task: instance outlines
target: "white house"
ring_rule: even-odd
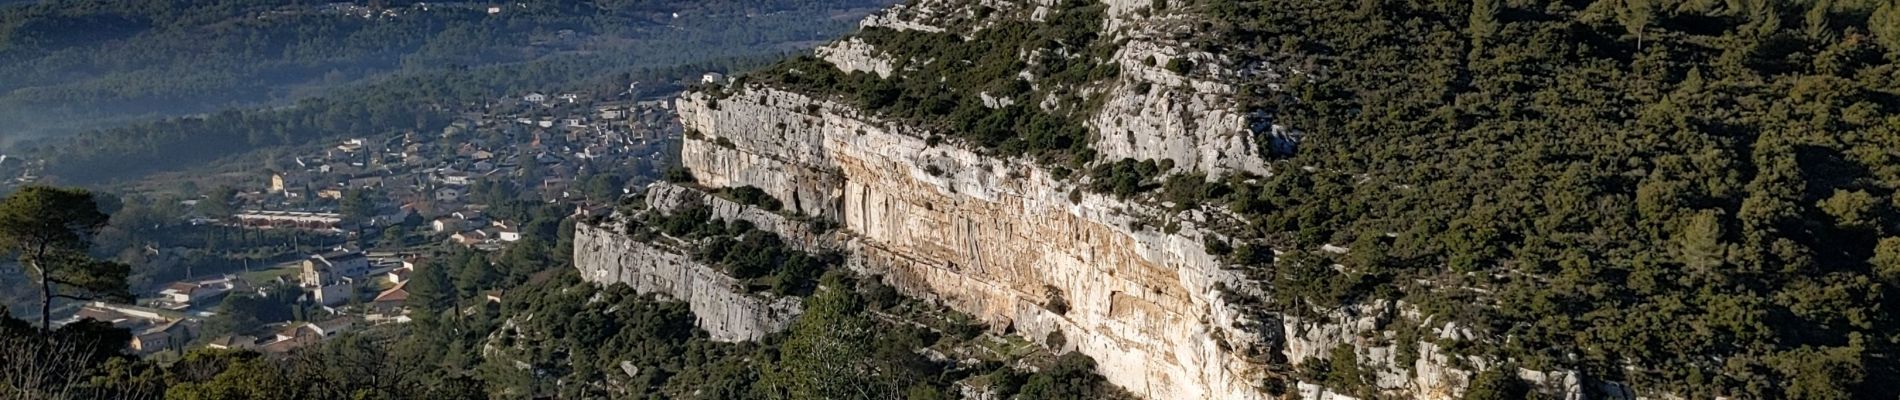
[[[325,306],[334,306],[341,305],[348,302],[353,291],[351,285],[344,283],[339,283],[326,286],[310,288],[310,294],[313,301]]]
[[[354,320],[350,317],[341,317],[333,319],[310,324],[305,327],[323,337],[331,337],[349,330],[354,327]]]
[[[459,231],[466,221],[460,218],[456,218],[452,217],[440,217],[433,220],[431,224],[432,230],[436,233],[441,233],[453,231]]]
[[[523,97],[523,101],[531,103],[544,103],[548,101],[548,96],[540,93],[531,93]]]
[[[336,147],[339,151],[348,152],[354,152],[363,149],[367,142],[367,140],[363,138],[353,138],[345,140]]]
[[[408,281],[413,269],[409,267],[403,267],[390,270],[387,274],[387,278],[390,283],[399,285]]]
[[[183,309],[217,300],[231,291],[236,289],[235,277],[228,275],[221,279],[198,282],[174,282],[159,292],[162,303],[170,303],[168,308],[177,309]]]
[[[357,252],[339,251],[326,254],[314,255],[303,261],[301,275],[304,286],[312,288],[330,286],[340,281],[357,279],[365,277],[370,269],[368,259],[364,254]]]

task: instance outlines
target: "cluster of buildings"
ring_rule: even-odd
[[[263,188],[238,195],[238,211],[228,222],[254,229],[302,229],[346,234],[371,232],[418,219],[429,222],[436,243],[446,242],[482,249],[493,249],[519,239],[518,228],[506,222],[478,217],[495,198],[495,191],[479,192],[482,183],[510,183],[510,199],[560,203],[586,203],[589,179],[597,175],[655,175],[662,166],[666,144],[681,132],[670,101],[603,100],[572,93],[554,94],[532,93],[467,112],[439,132],[410,132],[380,137],[349,138],[289,159],[295,163],[268,174]],[[354,215],[345,209],[350,197],[363,190],[374,194],[374,215]]]
[[[133,305],[94,302],[85,305],[63,324],[94,318],[134,332],[130,349],[143,355],[192,345],[283,353],[366,325],[408,322],[408,280],[427,261],[419,256],[441,246],[462,246],[491,251],[523,238],[517,222],[488,216],[489,202],[521,200],[573,206],[581,214],[609,209],[613,203],[591,198],[586,191],[600,191],[590,181],[595,175],[656,176],[666,163],[660,159],[668,144],[682,133],[669,101],[633,101],[631,90],[611,100],[576,94],[524,94],[466,112],[438,132],[418,132],[350,138],[288,156],[249,191],[236,193],[227,216],[201,215],[193,219],[249,229],[294,229],[362,239],[395,228],[433,238],[418,244],[405,241],[383,253],[341,248],[303,256],[265,271],[187,279],[162,285]],[[203,327],[226,298],[238,294],[293,301],[300,306],[296,321],[239,329],[252,334],[206,337]],[[192,249],[146,249],[155,262],[188,262],[176,255]]]
[[[205,348],[235,350],[250,350],[268,353],[282,354],[308,345],[315,344],[355,328],[357,323],[353,317],[341,316],[318,322],[294,322],[282,325],[268,336],[234,335],[226,335],[211,339],[204,344]]]
[[[242,226],[254,228],[268,229],[277,228],[302,229],[341,232],[345,220],[343,215],[338,213],[324,212],[276,211],[247,210],[233,215],[234,222]]]
[[[154,306],[165,310],[182,311],[218,304],[227,294],[250,289],[249,284],[233,275],[223,275],[217,278],[195,281],[180,281],[171,283],[159,292],[158,297],[149,302]]]
[[[201,329],[202,318],[192,318],[185,313],[135,305],[116,304],[102,301],[93,301],[82,306],[70,318],[54,322],[58,325],[65,325],[87,319],[107,323],[115,327],[128,330],[133,336],[127,347],[132,351],[140,354],[181,349],[192,340]]]
[[[422,259],[411,255],[393,254],[376,257],[358,251],[338,250],[309,256],[282,268],[295,268],[297,273],[277,280],[295,284],[295,292],[274,292],[267,289],[272,282],[250,282],[237,275],[227,274],[208,278],[183,280],[166,284],[153,295],[139,300],[135,305],[95,301],[82,306],[70,317],[56,323],[62,325],[90,319],[132,331],[133,337],[127,347],[136,354],[147,354],[169,350],[182,350],[191,343],[204,343],[206,347],[242,349],[281,353],[331,337],[364,324],[408,322],[406,281]],[[267,298],[290,295],[299,303],[312,305],[323,317],[265,327],[276,333],[268,336],[229,335],[206,338],[203,327],[207,320],[214,317],[225,298],[240,293]],[[376,291],[375,297],[365,296],[368,291]]]

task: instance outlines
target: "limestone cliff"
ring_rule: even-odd
[[[741,83],[685,96],[677,105],[687,131],[681,161],[702,188],[756,187],[785,204],[783,214],[743,206],[685,186],[657,185],[646,194],[651,207],[666,209],[689,203],[711,205],[717,218],[746,220],[807,249],[842,250],[851,269],[881,278],[907,295],[932,300],[1032,339],[1061,334],[1068,349],[1092,356],[1108,381],[1150,399],[1265,399],[1287,394],[1311,399],[1344,397],[1310,382],[1290,382],[1289,366],[1330,356],[1343,345],[1374,375],[1378,393],[1396,397],[1455,398],[1475,372],[1498,364],[1443,352],[1437,344],[1471,339],[1453,324],[1439,324],[1389,303],[1366,304],[1304,320],[1261,309],[1272,289],[1227,266],[1208,244],[1228,239],[1220,232],[1243,225],[1220,207],[1178,210],[1138,198],[1128,199],[1087,191],[1084,180],[1027,157],[1000,155],[962,143],[936,140],[948,132],[879,115],[846,98],[767,85]],[[1176,173],[1269,174],[1266,151],[1291,151],[1300,134],[1238,104],[1232,77],[1275,73],[1187,46],[1197,15],[1183,2],[1109,0],[1100,25],[1115,47],[1102,63],[1114,65],[1115,77],[1072,88],[1022,72],[1037,92],[1064,91],[1095,100],[1074,108],[1048,95],[1035,108],[1067,113],[1087,127],[1096,162],[1126,159],[1164,161]],[[902,31],[964,34],[991,26],[1000,18],[1044,19],[1060,1],[919,0],[867,19],[863,26]],[[912,55],[893,53],[859,38],[845,38],[815,52],[831,69],[904,78]],[[588,248],[617,255],[580,257],[591,280],[609,281],[655,269],[641,244],[609,242],[598,228],[586,228]],[[741,327],[725,338],[744,338],[783,324],[781,311],[752,299],[719,298],[742,306],[705,306],[720,326]],[[1576,374],[1523,370],[1517,374],[1566,399],[1583,396]],[[691,282],[721,282],[715,277],[662,274],[660,291],[702,293]],[[1032,98],[983,94],[983,104],[994,109]],[[1395,321],[1426,326],[1419,335],[1399,337],[1391,327]],[[802,220],[834,222],[840,229],[818,235]],[[1417,358],[1401,359],[1398,341],[1413,342]],[[749,312],[770,317],[734,317]],[[1040,55],[1022,54],[1027,64]]]
[[[641,241],[612,230],[618,221],[610,218],[602,222],[575,224],[575,263],[585,280],[602,284],[625,283],[641,293],[663,294],[685,302],[696,317],[697,324],[716,341],[751,341],[785,329],[801,311],[800,300],[794,297],[775,297],[747,292],[741,282],[693,258],[685,251],[652,241]]]
[[[929,146],[915,133],[900,133],[852,112],[848,106],[768,88],[747,88],[715,105],[704,95],[689,96],[679,104],[686,126],[701,135],[685,141],[682,160],[702,185],[713,187],[756,186],[783,200],[791,211],[840,221],[854,270],[878,275],[914,296],[929,298],[1034,338],[1061,333],[1075,349],[1096,358],[1109,381],[1149,398],[1265,398],[1256,386],[1264,365],[1248,358],[1269,350],[1258,346],[1269,342],[1221,298],[1220,287],[1241,288],[1247,284],[1203,250],[1205,235],[1191,225],[1169,235],[1136,223],[1141,217],[1166,213],[1079,190],[1028,162],[987,157],[952,146]]]

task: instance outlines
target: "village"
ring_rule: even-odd
[[[522,240],[525,221],[490,215],[497,203],[555,206],[581,217],[607,213],[637,180],[659,176],[681,131],[669,97],[638,98],[631,87],[625,94],[598,97],[569,93],[526,93],[468,110],[443,130],[350,138],[294,155],[289,168],[257,172],[226,201],[228,213],[194,211],[184,224],[211,224],[258,232],[293,231],[328,238],[322,251],[284,255],[287,260],[231,272],[189,277],[145,290],[132,305],[100,301],[81,304],[61,325],[90,319],[130,330],[129,349],[142,355],[177,354],[194,347],[253,350],[278,355],[346,332],[374,325],[409,322],[409,278],[432,258],[453,251],[494,252]],[[236,295],[297,306],[288,322],[257,323],[217,314],[227,297]],[[189,249],[148,249],[155,259]],[[503,293],[483,293],[487,301],[500,302]],[[218,199],[202,198],[185,201],[187,206]],[[724,79],[716,74],[706,74],[707,83]]]

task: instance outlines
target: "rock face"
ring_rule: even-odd
[[[1270,397],[1258,386],[1267,378],[1266,361],[1277,348],[1280,325],[1222,299],[1228,295],[1263,296],[1263,290],[1230,270],[1205,250],[1207,241],[1223,239],[1199,228],[1208,221],[1204,213],[1178,213],[1088,192],[1027,160],[987,156],[955,145],[928,145],[932,132],[878,120],[846,104],[757,85],[724,89],[721,97],[698,93],[681,98],[678,108],[688,133],[681,159],[701,186],[716,188],[754,186],[777,198],[790,212],[840,224],[836,237],[805,241],[843,250],[852,269],[877,276],[909,295],[933,300],[1038,341],[1051,334],[1064,336],[1069,346],[1096,359],[1107,380],[1143,397],[1158,399],[1254,399]],[[1107,161],[1124,158],[1170,160],[1177,171],[1266,173],[1249,121],[1233,100],[1234,88],[1214,80],[1226,71],[1215,57],[1164,38],[1193,17],[1147,10],[1167,1],[1109,1],[1103,31],[1126,42],[1111,61],[1125,72],[1102,87],[1084,90],[1105,94],[1105,105],[1079,118],[1096,133],[1094,147]],[[993,26],[985,14],[1042,20],[1058,1],[919,0],[867,19],[863,25],[904,31],[959,32]],[[843,71],[891,76],[894,56],[852,37],[819,49],[818,55]],[[1202,65],[1192,77],[1162,67],[1175,58],[1193,58]]]
[[[1112,59],[1122,72],[1120,79],[1106,89],[1105,104],[1088,122],[1099,136],[1093,147],[1109,160],[1122,158],[1172,160],[1180,171],[1203,171],[1213,175],[1232,172],[1266,173],[1266,164],[1259,151],[1264,147],[1255,141],[1254,131],[1261,129],[1235,101],[1237,88],[1227,83],[1236,73],[1222,57],[1197,50],[1175,38],[1184,36],[1184,31],[1202,16],[1167,12],[1141,12],[1166,1],[1107,0],[1109,31],[1126,41]]]
[[[1336,391],[1286,375],[1291,364],[1319,361],[1346,345],[1372,376],[1371,389],[1385,396],[1442,399],[1457,398],[1474,373],[1500,364],[1451,354],[1436,343],[1471,339],[1462,329],[1403,312],[1403,305],[1373,302],[1305,320],[1260,311],[1271,290],[1233,270],[1206,250],[1209,242],[1226,240],[1218,231],[1237,225],[1220,209],[1177,211],[1089,192],[1026,159],[999,157],[925,139],[940,134],[870,116],[849,104],[760,84],[685,95],[677,105],[686,132],[681,159],[700,187],[715,188],[757,187],[783,203],[783,214],[733,203],[690,187],[660,184],[648,191],[649,207],[666,211],[697,203],[709,206],[716,218],[749,221],[806,250],[843,251],[850,269],[878,277],[908,295],[937,302],[1034,340],[1061,334],[1069,348],[1094,358],[1107,381],[1150,399],[1267,399],[1284,394],[1307,399],[1351,399]],[[1178,11],[1181,1],[1107,0],[1103,29],[1119,46],[1108,61],[1118,68],[1118,76],[1079,91],[1101,95],[1100,107],[1074,117],[1089,128],[1098,160],[1168,160],[1176,172],[1269,174],[1263,151],[1292,152],[1300,134],[1238,104],[1233,76],[1275,73],[1263,66],[1237,66],[1222,56],[1195,51],[1185,40],[1200,17]],[[584,273],[596,281],[649,281],[640,285],[688,299],[709,330],[722,329],[724,338],[743,341],[783,327],[797,307],[733,291],[731,279],[665,251],[619,241],[596,227],[585,227],[577,248]],[[959,33],[994,25],[982,15],[1006,14],[1040,21],[1058,1],[917,0],[866,20],[862,25],[908,31]],[[893,66],[910,55],[887,54],[864,40],[848,37],[816,51],[841,71],[896,77],[908,73]],[[1577,373],[1520,370],[1516,374],[1565,400],[1583,397]],[[1423,326],[1411,346],[1399,346],[1391,324],[1399,319]],[[984,105],[994,108],[1015,100],[985,94]],[[814,220],[839,227],[822,235],[811,228]]]
[[[684,250],[638,240],[608,228],[617,225],[612,218],[600,224],[575,224],[575,263],[585,280],[602,284],[625,283],[641,293],[659,293],[687,302],[697,321],[697,325],[709,332],[712,339],[720,341],[751,341],[785,329],[802,311],[800,299],[793,297],[775,298],[745,292],[740,282],[710,266],[692,259]]]
[[[1479,357],[1458,355],[1442,347],[1439,343],[1480,341],[1470,330],[1451,322],[1435,322],[1433,318],[1422,316],[1406,304],[1380,300],[1341,308],[1311,320],[1288,318],[1284,319],[1286,356],[1290,363],[1326,362],[1333,349],[1344,346],[1351,348],[1358,363],[1372,374],[1370,384],[1379,392],[1402,394],[1415,398],[1454,399],[1459,397],[1479,371],[1500,367],[1497,361]],[[1587,399],[1583,376],[1573,370],[1541,371],[1518,368],[1513,374],[1548,398],[1570,400]],[[1297,388],[1302,399],[1352,399],[1316,385],[1303,383]],[[1596,390],[1607,398],[1628,399],[1627,389],[1615,385],[1607,385]],[[1399,337],[1392,326],[1399,323],[1417,324],[1418,337]],[[1410,352],[1410,362],[1403,361],[1401,352]],[[1410,340],[1408,350],[1397,343]]]
[[[649,208],[669,214],[688,207],[705,206],[715,220],[751,222],[756,229],[778,234],[785,243],[801,251],[813,252],[831,249],[835,246],[831,235],[822,234],[804,221],[795,220],[779,213],[713,196],[699,190],[664,182],[652,184],[646,191],[646,204]]]
[[[1140,217],[1168,214],[1078,190],[1025,161],[992,158],[950,146],[928,146],[917,132],[899,133],[843,105],[769,88],[746,88],[721,101],[695,94],[679,101],[686,128],[699,134],[683,144],[682,159],[701,185],[712,187],[756,186],[782,201],[790,211],[842,222],[842,245],[854,269],[879,276],[910,295],[933,300],[1032,338],[1060,333],[1078,350],[1095,358],[1107,380],[1146,397],[1160,399],[1265,398],[1254,385],[1261,379],[1261,365],[1244,355],[1267,351],[1257,346],[1272,339],[1238,327],[1246,325],[1215,288],[1246,286],[1204,249],[1203,234],[1190,225],[1172,234],[1138,227]]]
[[[863,72],[872,73],[884,78],[890,77],[894,69],[893,62],[879,54],[874,47],[857,38],[849,38],[815,50],[816,55],[835,65],[844,72]]]

